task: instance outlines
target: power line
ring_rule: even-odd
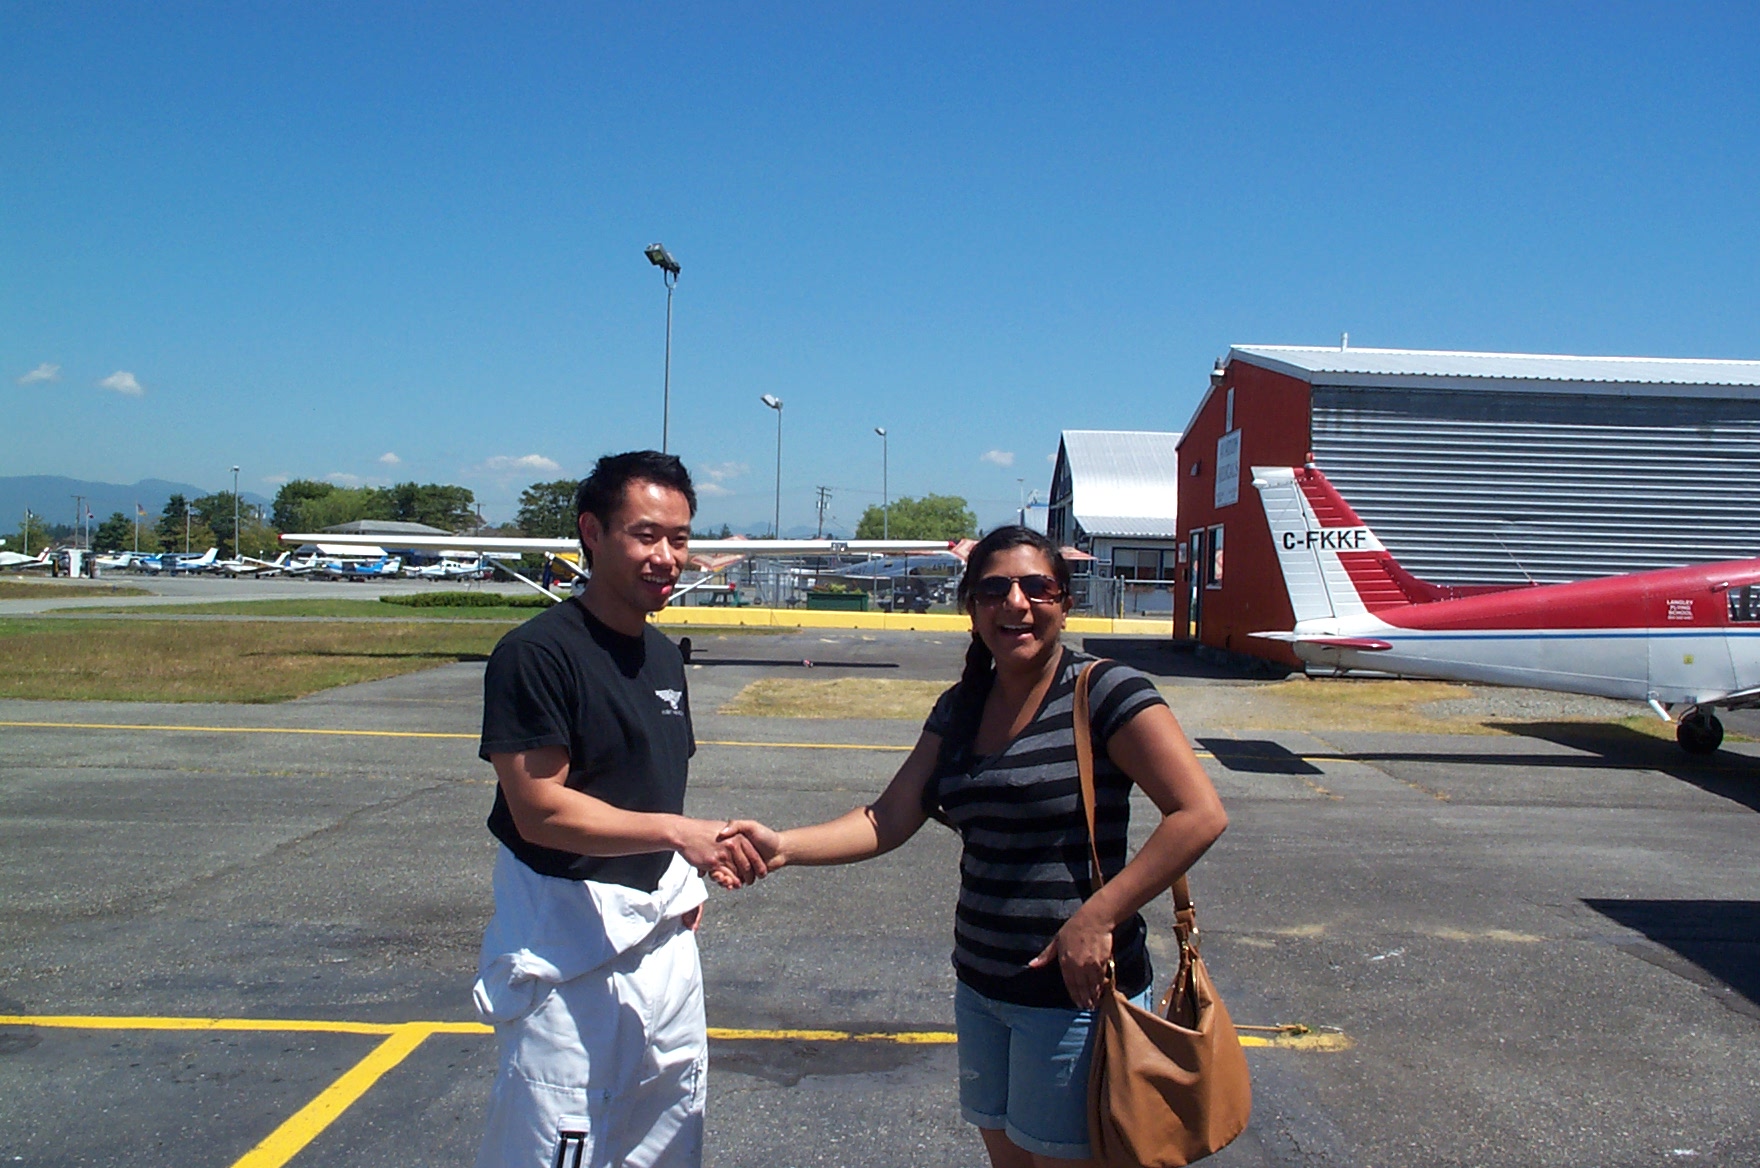
[[[815,538],[823,538],[825,513],[828,505],[832,487],[822,485],[816,488],[817,494],[818,530]]]

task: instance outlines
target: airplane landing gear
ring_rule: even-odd
[[[1681,717],[1677,726],[1677,741],[1681,748],[1691,754],[1701,755],[1716,752],[1723,739],[1724,731],[1721,723],[1714,713],[1696,710]]]

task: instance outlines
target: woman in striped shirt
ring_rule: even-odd
[[[978,1127],[995,1168],[1062,1165],[1089,1158],[1085,1105],[1093,1017],[1110,959],[1122,993],[1146,1001],[1152,977],[1139,909],[1197,860],[1227,825],[1221,802],[1165,702],[1147,677],[1117,662],[1101,661],[1090,678],[1097,817],[1095,841],[1106,882],[1093,891],[1075,752],[1072,699],[1077,675],[1094,658],[1063,648],[1059,639],[1071,603],[1068,565],[1054,543],[1025,527],[1003,527],[974,547],[958,593],[974,632],[961,681],[941,696],[911,754],[878,800],[825,823],[778,833],[751,821],[733,821],[725,831],[747,833],[772,871],[790,864],[825,865],[871,858],[901,845],[932,816],[952,825],[963,838],[954,956],[962,1113]],[[1160,811],[1160,822],[1135,857],[1126,862],[1130,786],[1138,785]]]

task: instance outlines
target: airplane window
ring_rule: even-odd
[[[1728,600],[1729,620],[1733,623],[1760,623],[1760,585],[1747,585],[1728,589]]]

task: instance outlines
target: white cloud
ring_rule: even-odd
[[[558,462],[536,453],[523,456],[513,456],[499,455],[488,458],[483,464],[483,470],[499,474],[510,474],[526,472],[558,473],[563,469]]]
[[[1012,467],[1015,457],[1013,452],[992,449],[981,455],[979,460],[1001,467]]]
[[[379,463],[389,466],[394,466],[399,465],[402,461],[397,454],[388,451],[377,459]]]
[[[97,382],[98,387],[108,389],[127,396],[142,396],[145,390],[132,372],[120,370]]]
[[[364,481],[360,476],[344,472],[330,472],[324,476],[325,479],[338,485],[350,487],[361,485]]]
[[[716,464],[701,464],[692,471],[694,479],[705,480],[708,484],[721,485],[727,480],[741,477],[749,472],[748,464],[737,462],[727,462]]]
[[[278,486],[283,485],[290,481],[290,476],[286,474],[275,474],[263,476],[260,481],[265,484]]]
[[[695,484],[697,495],[707,497],[721,497],[733,494],[730,489],[715,481],[707,481]]]
[[[1046,453],[1045,460],[1048,464],[1055,466],[1057,459],[1057,453],[1054,451]]]
[[[32,370],[17,378],[17,385],[29,385],[44,382],[59,381],[61,366],[45,362],[40,364]]]

